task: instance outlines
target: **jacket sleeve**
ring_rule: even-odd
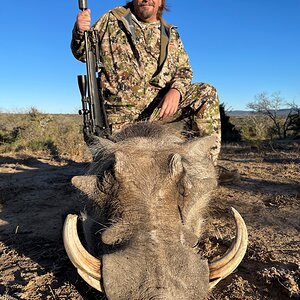
[[[75,22],[72,32],[71,49],[71,50],[75,58],[83,62],[85,62],[85,55],[84,38],[84,34],[80,33],[77,27]]]
[[[170,43],[173,44],[176,50],[173,53],[174,56],[173,61],[176,65],[174,74],[171,81],[170,87],[176,89],[181,93],[181,100],[186,93],[188,87],[191,83],[193,74],[188,55],[185,50],[182,42],[177,31],[174,28],[171,33],[171,39]]]
[[[86,57],[85,56],[85,49],[84,34],[80,33],[75,22],[72,32],[71,46],[71,50],[75,58],[83,62],[85,62]],[[92,27],[92,29],[97,29],[99,33],[100,37],[100,41],[105,31],[106,27],[108,21],[109,13],[105,13]]]

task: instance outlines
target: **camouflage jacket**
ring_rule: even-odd
[[[174,26],[166,23],[163,19],[158,22],[158,26],[159,30],[153,31],[154,35],[146,37],[143,28],[131,12],[128,6],[118,7],[106,13],[94,24],[93,28],[98,30],[100,38],[102,58],[105,72],[102,73],[102,81],[107,103],[107,108],[114,107],[118,107],[118,115],[122,111],[122,107],[126,107],[127,111],[131,106],[134,111],[142,111],[158,94],[158,92],[164,88],[176,88],[181,94],[181,99],[185,95],[187,87],[190,85],[192,77],[192,71],[187,53],[186,53],[181,40]],[[72,51],[75,57],[81,61],[85,61],[85,52],[83,35],[80,35],[75,26],[73,32],[71,46]],[[148,65],[156,66],[148,69]],[[153,60],[149,65],[147,60]],[[155,49],[157,52],[155,56]]]

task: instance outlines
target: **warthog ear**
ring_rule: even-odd
[[[89,144],[93,147],[93,145],[97,145],[99,147],[103,148],[107,148],[113,146],[115,143],[113,141],[106,138],[99,137],[94,135],[93,134],[90,138]]]
[[[99,137],[94,135],[92,136],[91,136],[88,142],[88,147],[92,154],[94,158],[99,154],[99,152],[103,151],[104,149],[108,150],[113,148],[115,144],[114,142],[108,139]]]
[[[89,175],[87,176],[74,176],[71,180],[72,185],[74,186],[85,194],[88,195],[89,195],[93,192],[95,187],[97,183],[97,176],[95,175]]]
[[[216,145],[217,138],[214,136],[205,136],[207,137],[203,137],[195,139],[184,144],[184,146],[186,150],[188,155],[192,156],[196,156],[200,158],[202,157],[209,156],[211,152],[211,151]]]
[[[179,175],[183,172],[183,167],[181,155],[180,155],[176,153],[176,154],[171,155],[170,160],[169,166],[170,170],[170,173],[173,178],[177,177]]]

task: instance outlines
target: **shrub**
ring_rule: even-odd
[[[226,113],[225,106],[225,104],[223,103],[221,105],[220,103],[220,108],[221,128],[221,132],[222,142],[236,142],[241,140],[241,138],[240,131],[236,128],[234,124],[231,123],[230,118]]]
[[[46,154],[58,159],[84,160],[85,153],[87,148],[86,147],[81,130],[81,120],[80,116],[68,115],[53,115],[41,113],[36,108],[31,108],[27,113],[21,114],[2,114],[3,121],[0,125],[0,153],[15,152],[23,152],[35,154],[41,153]]]

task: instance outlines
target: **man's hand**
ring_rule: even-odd
[[[90,30],[91,16],[90,9],[88,9],[78,13],[76,21],[77,30],[78,29],[80,33],[82,33],[87,30]]]
[[[162,100],[159,106],[161,108],[159,116],[161,118],[166,118],[171,116],[177,112],[179,104],[180,96],[181,96],[179,91],[177,89],[171,88],[166,94]]]

